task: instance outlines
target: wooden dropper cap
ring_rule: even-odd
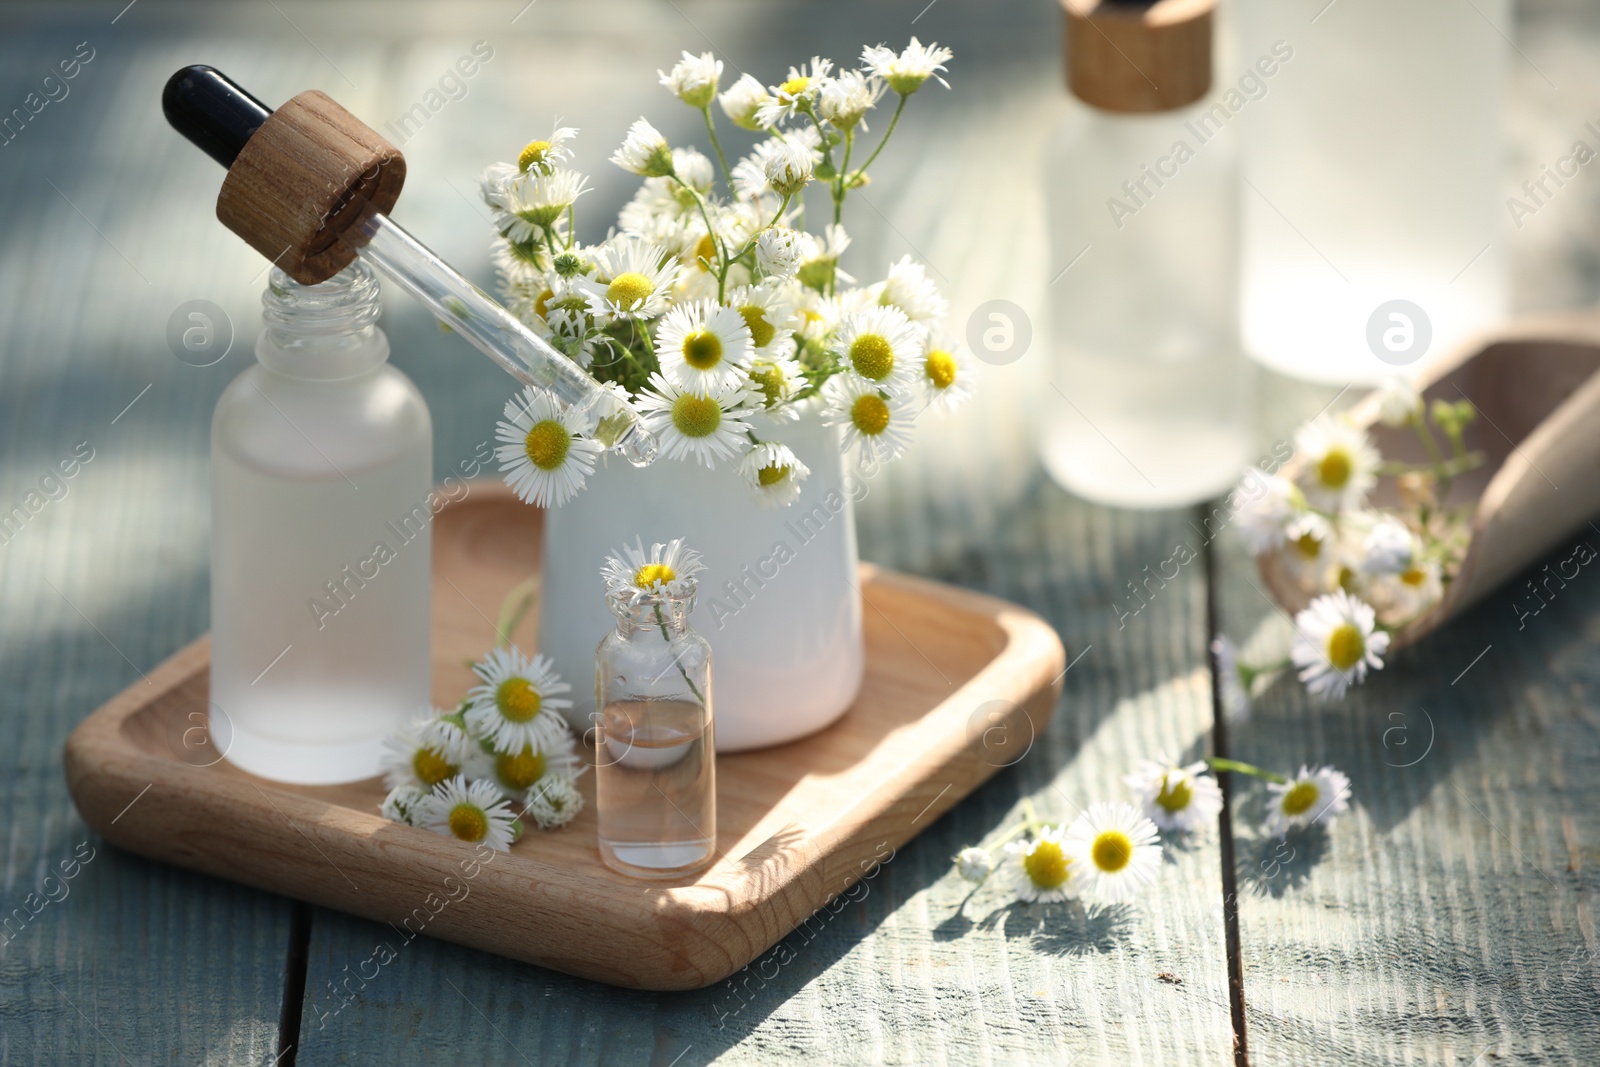
[[[1146,113],[1168,111],[1197,101],[1209,91],[1212,81],[1212,27],[1216,0],[1061,0],[1067,16],[1065,40],[1069,90],[1082,101],[1102,110],[1127,113]]]
[[[396,203],[405,179],[405,161],[398,149],[326,95],[314,89],[295,96],[274,112],[212,67],[196,66],[180,70],[169,80],[163,94],[163,108],[171,125],[228,168],[217,202],[217,218],[301,285],[313,285],[328,279],[355,260],[360,242],[340,239],[358,223],[375,212],[388,213]]]

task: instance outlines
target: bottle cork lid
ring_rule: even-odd
[[[1206,94],[1212,83],[1212,24],[1217,0],[1060,0],[1067,15],[1065,38],[1068,84],[1073,94],[1089,105],[1112,112],[1143,113],[1167,111],[1195,102]]]

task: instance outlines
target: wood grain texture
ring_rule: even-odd
[[[1311,703],[1291,677],[1284,677],[1259,701],[1250,722],[1230,728],[1230,755],[1281,772],[1330,762],[1351,776],[1352,810],[1329,825],[1278,842],[1262,835],[1263,787],[1236,780],[1237,871],[1248,1037],[1252,1064],[1590,1064],[1600,1059],[1600,954],[1595,932],[1600,794],[1592,773],[1600,757],[1595,641],[1600,635],[1600,579],[1587,570],[1522,629],[1513,610],[1522,576],[1491,591],[1448,626],[1387,658],[1385,668],[1339,704]],[[1223,629],[1237,637],[1289,625],[1269,602],[1243,549],[1224,538]],[[1568,558],[1579,538],[1600,548],[1600,534],[1584,530],[1550,552],[1550,561]]]
[[[649,884],[620,876],[602,865],[594,846],[593,775],[578,779],[589,806],[561,833],[528,833],[505,855],[486,860],[452,839],[384,820],[377,812],[386,790],[379,779],[324,788],[271,782],[236,769],[206,740],[208,643],[195,642],[107,704],[74,732],[64,754],[68,784],[80,813],[103,837],[134,852],[390,923],[405,941],[423,933],[617,985],[655,989],[697,988],[721,981],[839,896],[1011,758],[1003,739],[1037,735],[1050,720],[1064,662],[1060,641],[1036,615],[990,598],[864,567],[859,584],[866,609],[867,668],[859,697],[838,723],[801,741],[718,759],[718,859],[695,878]],[[475,484],[434,518],[434,696],[437,706],[454,706],[475,681],[465,665],[493,645],[494,626],[473,600],[494,601],[538,566],[540,516],[497,482]],[[137,812],[118,819],[125,797],[149,783]]]

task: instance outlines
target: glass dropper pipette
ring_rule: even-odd
[[[442,323],[469,341],[520,382],[551,393],[566,407],[593,412],[601,419],[595,438],[638,466],[648,465],[655,457],[656,442],[631,409],[617,403],[581,369],[379,210],[363,211],[337,238],[372,266],[430,309]],[[214,68],[193,65],[174,74],[163,91],[163,110],[173,127],[227,168],[232,166],[245,144],[274,112]]]

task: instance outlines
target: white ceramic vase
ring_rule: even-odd
[[[568,719],[580,734],[591,727],[595,704],[593,680],[595,648],[615,622],[604,602],[600,570],[605,556],[640,537],[645,546],[681,537],[705,559],[692,626],[710,641],[713,652],[713,704],[717,751],[730,752],[777,744],[811,734],[838,719],[854,700],[863,675],[862,610],[857,574],[858,557],[853,505],[867,490],[861,475],[845,467],[838,430],[823,425],[814,407],[794,422],[773,422],[757,417],[756,435],[786,443],[812,471],[798,499],[789,507],[763,508],[732,464],[720,462],[714,471],[692,462],[664,459],[643,470],[610,455],[575,499],[546,515],[539,644],[574,690]]]

